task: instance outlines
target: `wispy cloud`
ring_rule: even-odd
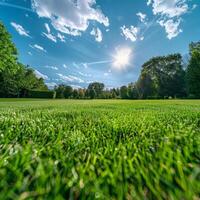
[[[25,7],[14,4],[4,2],[0,2],[0,6],[4,6],[12,8],[14,8],[26,11],[31,12],[33,12],[33,10]]]
[[[121,27],[122,35],[125,36],[126,41],[127,40],[129,39],[133,42],[134,42],[138,39],[138,35],[140,30],[140,28],[132,26],[129,27],[129,28],[124,25],[124,26]]]
[[[45,25],[45,26],[47,33],[43,32],[42,35],[43,35],[50,40],[56,43],[57,41],[56,37],[52,34],[49,26],[46,22]]]
[[[48,65],[46,66],[45,67],[45,68],[52,69],[52,70],[56,70],[57,72],[58,68],[54,66],[50,66]]]
[[[30,33],[24,29],[23,26],[14,22],[11,22],[11,26],[15,28],[15,29],[19,34],[19,35],[28,37],[32,37],[28,34]]]
[[[37,77],[37,78],[41,78],[45,80],[48,80],[49,79],[47,75],[43,74],[37,70],[34,70],[34,72]]]
[[[63,67],[66,69],[69,67],[65,64],[63,64]]]
[[[82,79],[76,76],[70,75],[64,75],[60,73],[57,73],[57,74],[60,78],[62,81],[76,83],[83,83],[86,82]]]
[[[30,47],[37,50],[42,51],[46,53],[47,51],[41,46],[37,44],[33,44],[35,45],[29,45]]]
[[[80,64],[93,65],[104,64],[108,63],[112,63],[112,60],[103,60],[99,61],[91,62],[86,63],[82,63]]]
[[[53,89],[56,85],[57,87],[57,83],[53,82],[47,82],[46,84],[49,89]]]
[[[67,42],[65,40],[65,36],[59,33],[58,32],[57,37],[61,42]]]

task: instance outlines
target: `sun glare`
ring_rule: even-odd
[[[132,49],[127,47],[125,48],[117,48],[116,51],[115,55],[113,57],[113,68],[118,69],[116,70],[121,70],[125,69],[129,64],[130,66],[130,62],[132,51]]]

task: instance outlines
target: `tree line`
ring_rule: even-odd
[[[38,78],[31,67],[25,66],[18,61],[18,55],[17,50],[11,38],[4,25],[0,22],[0,97],[29,97],[54,98],[70,99],[68,98],[77,99],[152,99],[183,98],[200,98],[200,42],[192,43],[189,46],[189,59],[187,65],[184,64],[182,56],[178,53],[165,56],[160,56],[152,58],[142,65],[140,76],[136,82],[125,85],[118,88],[106,89],[104,83],[94,82],[89,84],[87,88],[74,89],[68,85],[61,84],[57,86],[52,90],[49,90],[42,78]]]
[[[148,61],[142,65],[141,73],[138,79],[135,83],[131,83],[123,86],[119,88],[105,89],[105,84],[96,82],[89,84],[88,89],[73,89],[72,87],[64,85],[63,84],[55,87],[54,89],[57,94],[57,98],[72,98],[79,99],[83,98],[98,99],[113,99],[117,98],[124,99],[157,99],[180,98],[200,98],[200,42],[198,42],[189,44],[189,59],[187,65],[184,64],[182,56],[179,53],[166,56],[160,56],[152,58]]]

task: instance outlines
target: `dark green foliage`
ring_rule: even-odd
[[[155,97],[155,98],[174,97],[184,97],[186,92],[185,85],[185,73],[182,66],[182,58],[180,54],[172,54],[172,55],[160,57],[156,57],[151,59],[142,66],[142,69],[140,77],[137,83],[137,86],[139,90],[141,99],[142,98]]]
[[[64,97],[66,98],[70,98],[73,92],[73,88],[70,86],[65,86],[64,93]]]
[[[88,97],[92,99],[97,98],[101,98],[103,93],[104,87],[105,87],[103,83],[95,82],[91,83],[90,83],[87,89],[87,93]]]
[[[44,98],[49,99],[53,99],[57,96],[56,95],[55,91],[40,91],[34,90],[31,90],[27,91],[27,97],[30,98],[42,98],[46,99]]]
[[[22,64],[18,62],[17,57],[17,51],[15,45],[12,43],[11,38],[9,34],[6,30],[2,23],[0,21],[0,97],[27,97],[27,91],[30,90],[34,89],[43,90],[48,90],[47,86],[44,83],[43,79],[39,78],[37,78],[34,72],[30,67],[26,67]]]
[[[120,88],[120,95],[122,99],[128,99],[128,87],[127,86],[123,86],[121,87]]]
[[[4,71],[12,73],[15,73],[18,68],[17,61],[17,50],[14,44],[12,43],[11,38],[11,37],[2,23],[0,21],[0,72]]]
[[[190,46],[190,56],[191,56],[187,70],[187,78],[188,96],[191,98],[200,98],[200,42],[198,43],[192,43]]]
[[[56,98],[61,98],[61,99],[65,98],[64,94],[65,90],[65,85],[63,84],[56,86],[54,90],[56,91]]]
[[[8,71],[0,72],[0,97],[27,97],[27,91],[36,89],[38,90],[42,90],[47,91],[48,89],[46,85],[44,83],[43,79],[39,78],[37,78],[34,72],[31,68],[26,67],[23,65],[19,63],[18,64],[18,68],[15,73],[11,73]]]
[[[130,83],[128,86],[128,98],[131,99],[138,99],[139,97],[139,91],[137,86],[138,85],[134,83]]]
[[[72,95],[74,99],[79,99],[79,93],[77,89],[75,89],[74,88],[73,93]]]
[[[56,86],[54,90],[55,90],[56,94],[56,98],[62,98],[60,99],[66,98],[64,99],[72,98],[73,96],[73,88],[70,86],[62,84],[61,84],[57,86]]]
[[[198,42],[192,42],[189,46],[189,50],[191,56],[193,54],[191,53],[195,50],[199,52],[200,50],[200,41]]]

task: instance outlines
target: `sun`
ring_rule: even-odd
[[[131,64],[130,63],[132,53],[132,49],[128,47],[124,47],[122,48],[117,48],[114,56],[113,57],[113,68],[118,69],[116,70],[121,70],[126,69],[127,66]]]

